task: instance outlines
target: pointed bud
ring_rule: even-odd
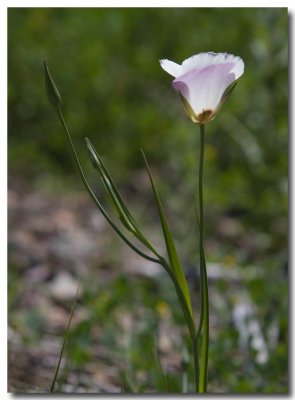
[[[91,162],[94,168],[99,170],[100,172],[101,167],[100,163],[96,154],[91,143],[90,142],[88,138],[85,138],[87,149],[89,153]]]
[[[45,86],[47,97],[49,101],[56,109],[60,109],[61,103],[61,98],[58,90],[55,83],[52,78],[49,71],[46,61],[44,61],[45,82]]]

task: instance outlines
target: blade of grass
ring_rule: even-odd
[[[50,389],[51,394],[53,392],[60,368],[61,362],[63,355],[68,335],[69,335],[70,327],[71,323],[74,313],[75,308],[77,303],[79,290],[81,283],[81,278],[78,284],[74,301],[72,306],[71,309],[70,315],[67,326],[66,331],[65,331],[62,345],[59,356],[58,361],[54,375]]]
[[[122,370],[120,374],[121,384],[121,393],[131,393],[133,394],[137,392],[133,385],[133,384],[129,375],[125,370]]]

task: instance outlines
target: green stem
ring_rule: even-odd
[[[201,309],[200,324],[198,332],[198,338],[202,328],[203,330],[201,349],[201,355],[199,375],[198,390],[199,393],[205,393],[207,389],[208,352],[209,346],[209,307],[208,288],[206,264],[204,250],[204,232],[203,209],[203,172],[204,150],[204,137],[205,129],[203,123],[200,126],[200,152],[199,175],[199,207],[200,211],[199,216],[200,240],[199,246],[200,250],[200,261],[201,283]],[[195,346],[198,347],[198,340]]]
[[[196,392],[199,393],[199,380],[200,368],[199,361],[198,338],[198,334],[193,338],[192,339],[192,344],[193,358],[195,374],[196,388]]]
[[[196,330],[195,323],[191,316],[191,314],[186,302],[184,296],[177,280],[171,271],[170,267],[167,263],[165,259],[161,258],[161,264],[164,268],[170,277],[173,283],[176,290],[183,313],[186,324],[189,332],[192,345],[193,357],[195,374],[196,378],[196,387],[198,393],[199,371],[199,367],[198,344],[198,334]]]

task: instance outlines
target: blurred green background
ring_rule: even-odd
[[[236,265],[245,269],[252,264],[261,275],[247,287],[258,310],[266,336],[269,329],[268,321],[276,321],[279,332],[278,341],[266,365],[252,369],[235,378],[237,365],[224,366],[224,362],[237,342],[236,335],[220,331],[212,348],[210,378],[215,392],[220,386],[231,392],[287,392],[287,324],[288,160],[288,14],[286,8],[140,9],[9,8],[8,13],[8,109],[9,132],[8,137],[9,189],[63,194],[68,190],[79,192],[83,191],[61,128],[54,112],[45,96],[42,63],[45,58],[62,97],[63,111],[85,170],[98,191],[97,179],[88,159],[84,138],[89,137],[127,198],[144,222],[154,225],[156,214],[145,176],[139,148],[143,148],[152,167],[179,246],[180,254],[187,264],[196,263],[193,197],[197,182],[198,144],[198,127],[192,124],[186,116],[183,107],[171,85],[172,78],[160,68],[159,59],[166,58],[181,63],[185,58],[202,51],[228,52],[242,57],[245,63],[245,71],[231,97],[215,120],[206,126],[205,171],[205,209],[208,261]],[[11,316],[18,305],[12,301]],[[150,287],[143,285],[148,299]]]

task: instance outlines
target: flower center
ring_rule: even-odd
[[[198,123],[205,123],[210,121],[210,120],[213,116],[214,112],[212,110],[208,109],[207,110],[203,110],[202,113],[201,113],[197,115]]]

